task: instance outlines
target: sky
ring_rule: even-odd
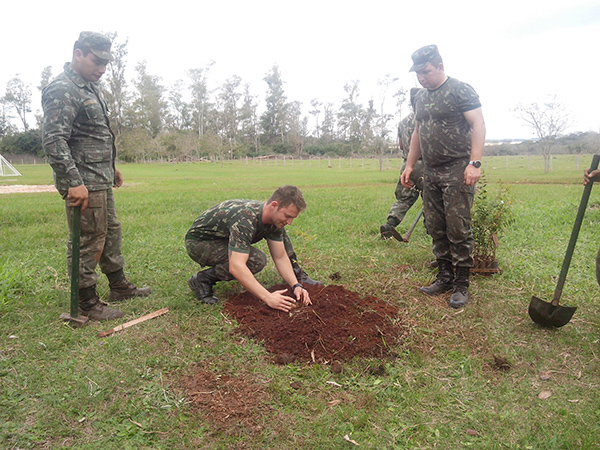
[[[187,81],[186,70],[205,67],[213,61],[208,78],[209,88],[215,88],[234,75],[249,83],[260,104],[264,104],[266,85],[263,79],[274,65],[278,65],[288,100],[300,100],[308,112],[312,98],[338,106],[344,95],[344,85],[358,79],[360,94],[358,101],[365,104],[380,97],[378,81],[389,75],[398,79],[396,87],[408,90],[418,84],[414,73],[410,73],[411,54],[422,46],[436,44],[443,58],[446,74],[471,84],[480,96],[489,139],[525,139],[534,137],[534,133],[513,111],[518,104],[528,105],[554,96],[563,105],[571,117],[569,132],[600,131],[600,90],[597,85],[600,65],[596,47],[600,39],[600,1],[582,0],[504,0],[492,4],[478,0],[407,2],[399,0],[374,0],[359,2],[332,0],[277,1],[273,0],[217,0],[134,2],[126,0],[97,2],[20,0],[3,6],[3,21],[0,31],[2,58],[0,65],[0,96],[4,94],[7,81],[16,74],[32,88],[34,113],[41,110],[38,87],[44,67],[52,66],[54,76],[61,72],[63,64],[71,59],[72,47],[80,31],[117,32],[119,41],[128,40],[127,79],[135,78],[135,64],[146,61],[149,74],[161,77],[163,85],[169,88],[177,79]]]

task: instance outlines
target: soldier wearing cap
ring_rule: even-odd
[[[412,187],[411,175],[418,159],[421,155],[425,166],[423,198],[426,227],[433,240],[433,252],[437,260],[438,272],[435,282],[431,286],[423,287],[419,290],[428,295],[438,295],[452,290],[449,302],[451,307],[460,308],[468,302],[469,275],[473,262],[474,241],[471,226],[471,212],[476,184],[481,175],[480,169],[485,139],[485,124],[478,95],[470,85],[447,76],[437,46],[429,45],[419,49],[412,54],[413,65],[410,70],[416,72],[418,81],[423,87],[415,97],[415,125],[405,169],[401,176],[402,185]]]
[[[71,62],[65,63],[63,72],[44,88],[42,95],[42,104],[44,113],[42,137],[42,144],[54,174],[55,186],[65,201],[67,217],[70,226],[74,207],[81,206],[81,237],[79,283],[79,313],[95,320],[108,320],[122,317],[123,313],[100,301],[96,289],[97,277],[96,268],[98,264],[108,278],[110,288],[109,301],[117,301],[150,294],[151,288],[138,288],[127,280],[123,272],[124,260],[121,251],[122,229],[117,218],[112,188],[121,186],[124,180],[115,165],[116,153],[115,138],[110,128],[106,104],[101,94],[98,83],[111,59],[111,40],[106,36],[98,33],[83,31],[75,43]],[[70,265],[71,255],[70,240],[66,257]]]

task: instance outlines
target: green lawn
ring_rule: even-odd
[[[384,161],[380,172],[378,160],[246,161],[182,164],[120,165],[126,184],[115,192],[120,219],[123,225],[126,271],[131,281],[154,288],[150,298],[126,301],[121,307],[127,316],[118,324],[166,306],[169,314],[100,340],[96,334],[114,325],[93,323],[75,330],[57,318],[69,309],[69,285],[65,260],[66,228],[63,204],[57,193],[0,194],[0,448],[155,449],[467,449],[596,449],[600,430],[600,290],[595,278],[594,259],[600,243],[600,193],[593,189],[562,297],[562,304],[579,307],[570,323],[561,329],[542,329],[531,322],[526,310],[532,295],[551,301],[582,192],[582,173],[592,155],[558,156],[553,160],[553,170],[545,175],[541,157],[486,157],[483,161],[488,187],[492,193],[500,182],[509,186],[516,220],[501,236],[498,253],[502,274],[472,278],[471,301],[463,311],[451,310],[444,301],[419,295],[417,288],[432,280],[430,240],[419,224],[408,244],[379,240],[379,228],[391,206],[401,160]],[[345,288],[390,302],[399,307],[399,319],[412,324],[409,338],[394,360],[385,361],[384,375],[369,369],[380,362],[358,359],[345,364],[343,373],[334,374],[326,364],[274,365],[260,344],[235,334],[235,325],[221,315],[221,307],[196,304],[185,280],[198,269],[185,252],[182,239],[193,220],[203,209],[228,198],[266,199],[281,184],[299,185],[309,206],[288,229],[302,263],[312,277],[329,281],[328,275],[340,271]],[[197,370],[244,380],[265,398],[249,424],[233,419],[229,428],[215,428],[203,412],[193,408],[182,381]],[[52,184],[52,173],[47,165],[15,165],[24,176],[0,179],[0,184]],[[280,281],[271,262],[258,278],[267,287]],[[220,285],[216,292],[222,299],[240,289],[236,282]],[[399,227],[404,233],[418,212],[418,203]],[[105,298],[109,287],[102,276],[98,291]],[[548,399],[538,398],[545,391],[552,393]]]

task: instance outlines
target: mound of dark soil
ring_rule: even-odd
[[[240,332],[258,341],[264,342],[265,347],[274,357],[274,362],[282,364],[298,361],[326,362],[347,360],[357,356],[378,358],[393,355],[393,349],[408,333],[408,329],[400,321],[397,308],[371,296],[363,297],[338,285],[328,286],[307,286],[313,304],[308,306],[300,306],[288,313],[272,309],[248,292],[232,295],[224,305],[224,313],[238,322]],[[286,289],[287,285],[275,285],[269,291]]]

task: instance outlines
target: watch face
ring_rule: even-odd
[[[470,164],[471,164],[476,168],[480,168],[481,166],[481,161],[477,160],[475,161],[471,161]]]

